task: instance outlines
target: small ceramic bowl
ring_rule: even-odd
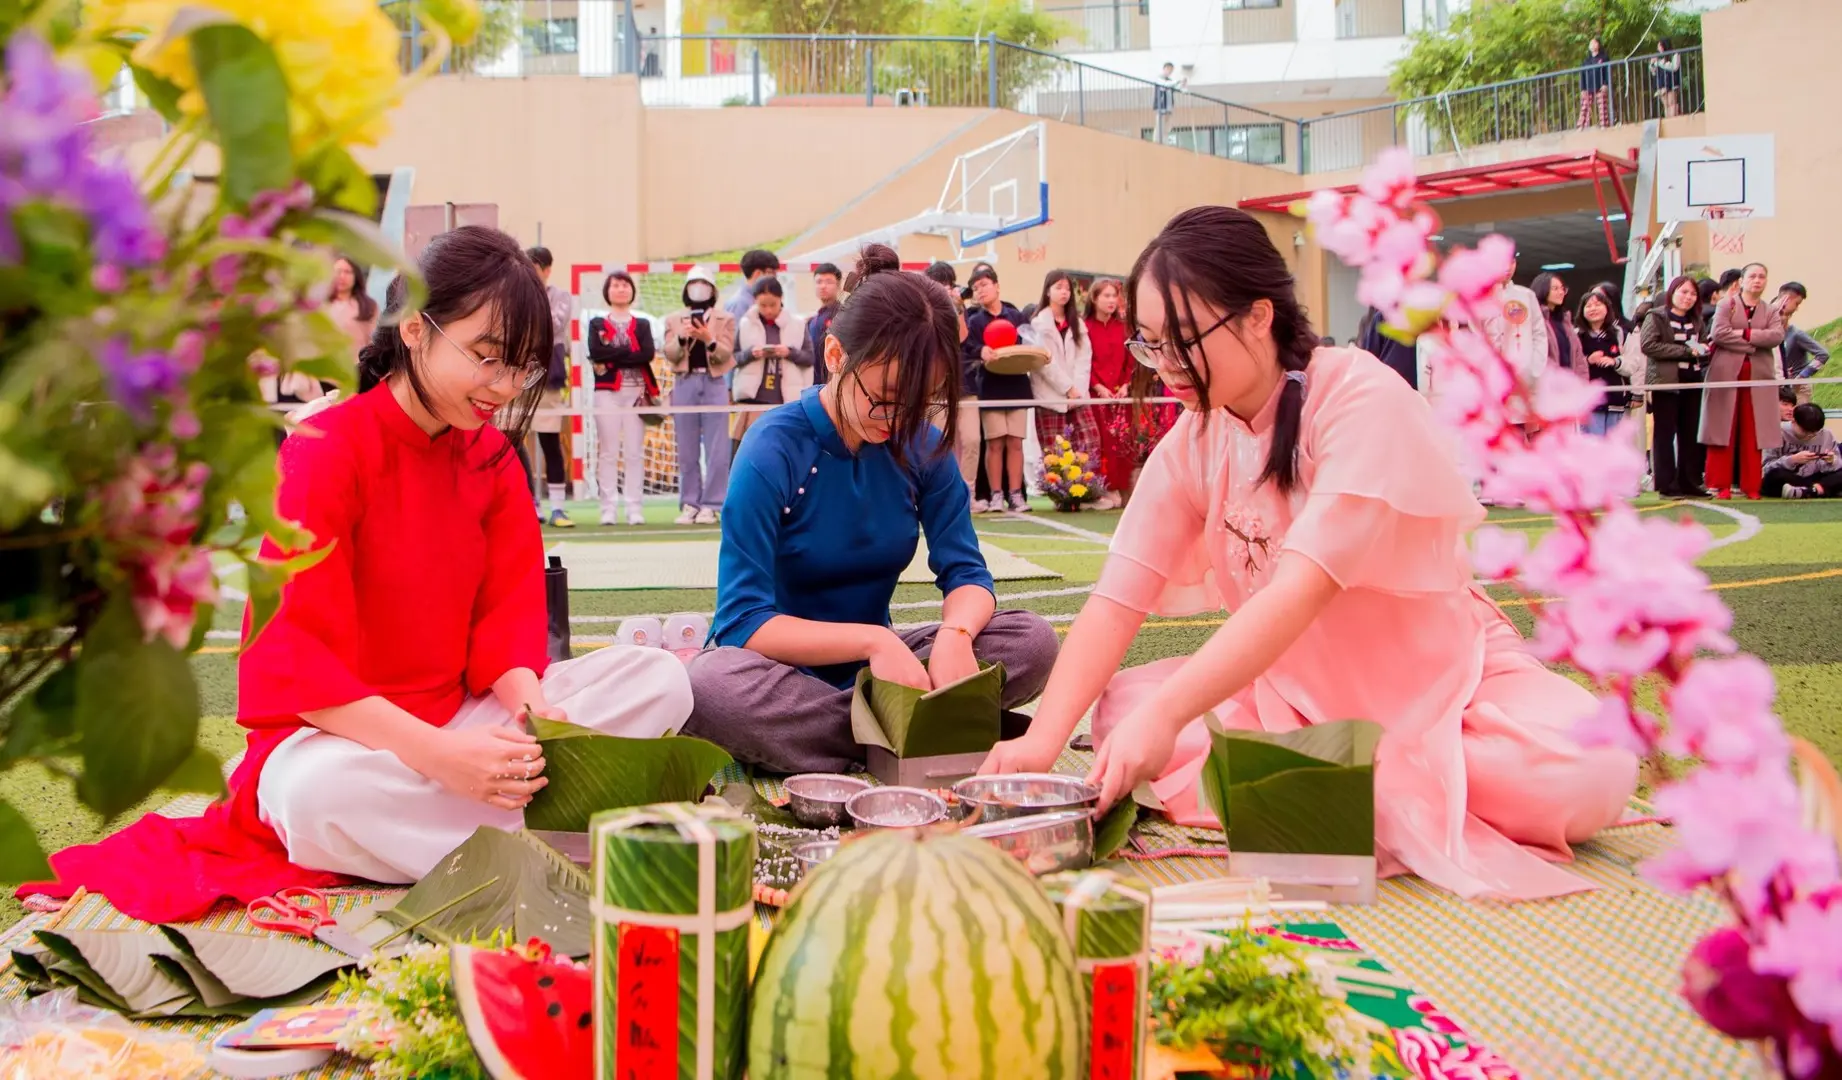
[[[960,799],[961,816],[970,816],[975,810],[979,812],[978,822],[985,823],[1063,811],[1092,810],[1098,806],[1100,790],[1077,776],[1049,773],[1020,773],[969,777],[954,785],[952,791]]]
[[[947,805],[939,796],[920,788],[885,786],[871,788],[850,797],[845,806],[848,815],[859,828],[916,828],[942,820],[947,816]]]
[[[789,777],[783,784],[789,799],[788,808],[799,823],[809,828],[825,828],[847,824],[845,804],[850,797],[871,787],[867,780],[842,774],[812,773]]]
[[[816,866],[832,857],[837,852],[840,842],[836,840],[809,841],[793,848],[793,854],[800,866],[802,876],[811,872]]]

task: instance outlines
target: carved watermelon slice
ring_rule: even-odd
[[[451,951],[452,979],[461,1014],[475,1050],[493,1080],[589,1080],[593,1073],[594,1039],[592,1016],[593,979],[588,968],[554,956],[546,944],[534,938],[525,946],[496,951],[455,944]]]

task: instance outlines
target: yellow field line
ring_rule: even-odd
[[[1509,518],[1489,518],[1483,524],[1498,525],[1550,522],[1557,520],[1557,515],[1546,515],[1544,516],[1529,516]],[[1678,502],[1662,502],[1654,505],[1636,508],[1638,514],[1676,508],[1690,509],[1686,503]]]

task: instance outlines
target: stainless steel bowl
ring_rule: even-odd
[[[951,790],[959,798],[962,816],[968,816],[975,810],[979,811],[978,823],[993,822],[1062,811],[1091,810],[1098,806],[1100,790],[1077,776],[1049,773],[1020,773],[970,777],[955,784]]]
[[[812,871],[816,866],[832,857],[838,851],[840,840],[821,840],[802,843],[793,848],[793,854],[800,866],[802,877]]]
[[[848,815],[859,828],[914,828],[940,821],[947,816],[947,808],[943,799],[921,788],[889,786],[871,788],[850,797],[844,806]]]
[[[1092,865],[1094,853],[1094,816],[1091,811],[1079,810],[1048,813],[969,826],[962,830],[963,835],[986,840],[1021,861],[1031,874],[1040,875],[1059,871],[1084,869]]]
[[[788,808],[801,825],[811,828],[827,828],[846,824],[845,804],[850,797],[871,787],[867,780],[842,774],[812,773],[788,777],[783,784],[789,799]]]

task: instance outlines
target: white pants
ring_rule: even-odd
[[[641,509],[644,477],[644,438],[646,426],[642,415],[628,410],[643,397],[643,389],[623,389],[618,391],[596,390],[594,394],[597,452],[597,480],[602,511],[612,512],[623,499],[629,510]],[[624,469],[617,467],[624,454]]]
[[[276,830],[294,864],[385,883],[418,881],[483,824],[511,831],[523,826],[522,812],[505,810],[451,792],[409,768],[393,754],[309,727],[283,741],[265,763],[258,780],[258,804],[262,820]],[[616,736],[651,738],[678,732],[692,708],[691,686],[681,659],[662,649],[616,645],[549,667],[542,681],[546,701],[564,711],[570,722]],[[445,728],[512,724],[512,715],[494,697],[467,700]]]

